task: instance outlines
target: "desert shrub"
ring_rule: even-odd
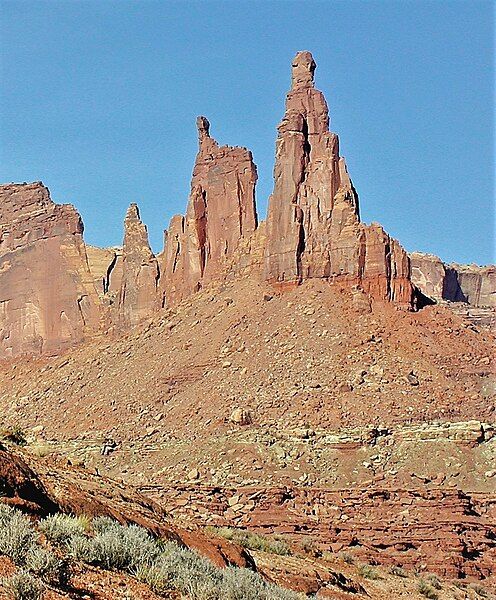
[[[393,566],[389,569],[389,573],[396,576],[404,578],[408,577],[408,575],[406,571],[402,568],[398,566]]]
[[[355,563],[355,559],[350,553],[344,552],[340,555],[344,562],[350,565]]]
[[[247,569],[242,569],[233,567],[224,568],[219,597],[228,600],[257,600],[265,598],[266,585],[263,579],[257,574]]]
[[[68,560],[57,557],[54,553],[40,546],[31,547],[26,556],[25,565],[26,569],[46,583],[51,585],[62,586],[66,586],[69,580],[70,575],[69,564]]]
[[[469,585],[469,588],[473,590],[479,597],[483,598],[487,598],[488,594],[484,587],[483,588],[480,584],[474,583]]]
[[[164,581],[171,587],[190,597],[194,600],[206,600],[215,599],[221,576],[220,571],[207,559],[190,550],[182,548],[173,542],[168,542],[163,547],[163,551],[156,563],[161,572]]]
[[[83,535],[74,535],[66,545],[68,554],[73,559],[91,564],[95,562],[93,540]]]
[[[6,504],[0,503],[0,527],[2,526],[10,520],[12,516],[15,513],[15,509],[10,506]]]
[[[20,569],[11,576],[3,579],[2,582],[3,586],[10,595],[13,600],[38,600],[41,598],[45,588],[41,581],[24,569]]]
[[[14,426],[2,430],[0,436],[4,440],[12,443],[19,446],[27,446],[27,441],[26,436],[23,430],[20,426]]]
[[[9,557],[18,565],[22,565],[28,552],[35,543],[36,533],[29,519],[24,515],[18,511],[2,505],[2,510],[0,516],[0,553]]]
[[[85,531],[84,521],[80,517],[76,517],[59,513],[49,516],[39,522],[39,528],[52,543],[59,544],[68,544],[73,536],[84,535]]]
[[[113,570],[123,570],[134,573],[141,564],[150,564],[157,559],[160,553],[160,549],[154,538],[144,529],[135,525],[123,526],[116,522],[96,535],[92,540],[92,561],[105,568]]]
[[[93,529],[95,533],[99,534],[100,533],[104,533],[106,530],[114,528],[118,523],[113,519],[109,517],[105,516],[100,516],[92,519],[92,523],[91,524]]]
[[[421,579],[418,584],[417,588],[419,593],[431,600],[437,600],[438,595],[434,587],[425,580]]]
[[[76,559],[95,564],[107,569],[127,571],[148,585],[157,594],[167,597],[172,589],[193,600],[278,600],[296,600],[299,595],[265,582],[261,576],[246,569],[229,568],[220,570],[208,560],[195,552],[170,541],[155,540],[145,529],[134,525],[124,526],[108,518],[100,517],[93,520],[92,528],[95,533],[94,538],[79,534],[71,537],[67,545],[69,555]]]
[[[257,550],[280,555],[290,555],[291,551],[285,541],[277,538],[271,538],[241,529],[236,529],[227,527],[213,528],[208,528],[214,534],[234,542],[248,549]]]
[[[440,579],[434,574],[428,574],[426,577],[427,582],[435,589],[438,590],[442,589],[442,585]]]
[[[363,564],[358,567],[358,574],[364,578],[372,580],[375,580],[380,578],[378,571],[371,566],[369,565]]]

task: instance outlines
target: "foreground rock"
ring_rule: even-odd
[[[194,522],[208,514],[210,523],[220,526],[247,527],[264,534],[284,534],[302,545],[309,540],[322,552],[352,552],[356,559],[377,564],[402,566],[409,569],[421,568],[452,578],[488,578],[494,574],[496,565],[496,499],[488,494],[468,494],[455,489],[392,489],[379,483],[355,489],[337,490],[298,487],[270,488],[247,487],[222,489],[204,486],[179,486],[163,491],[160,501],[167,511],[176,516],[188,516]]]
[[[230,564],[245,567],[254,566],[251,557],[241,549],[225,540],[217,539],[211,540],[199,532],[188,531],[177,527],[168,522],[165,512],[153,501],[130,488],[106,478],[96,477],[79,468],[59,464],[55,461],[42,462],[29,455],[23,455],[0,448],[0,480],[2,484],[2,501],[33,515],[42,516],[60,511],[68,514],[94,516],[108,516],[124,524],[137,524],[160,536],[195,549],[209,558],[220,567]]]

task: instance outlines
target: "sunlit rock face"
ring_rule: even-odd
[[[409,259],[402,247],[377,225],[367,226],[360,222],[358,197],[347,171],[344,159],[339,156],[339,137],[329,130],[328,108],[323,94],[314,87],[315,62],[310,52],[298,52],[292,64],[292,86],[286,98],[286,111],[278,130],[274,176],[274,190],[269,202],[265,256],[265,279],[281,286],[291,285],[313,277],[337,279],[361,286],[376,299],[391,300],[407,307],[413,304],[413,288],[410,281]]]
[[[185,216],[177,215],[172,218],[166,237],[164,253],[161,257],[161,285],[163,304],[173,304],[224,274],[242,240],[250,237],[257,227],[257,216],[255,202],[255,186],[257,179],[257,171],[250,151],[242,147],[221,146],[210,136],[208,119],[199,116],[197,122],[199,141],[199,149],[194,167],[189,200]]]
[[[149,245],[147,228],[141,221],[138,207],[134,202],[128,209],[124,223],[124,237],[122,253],[122,274],[118,300],[117,315],[114,319],[120,327],[131,327],[152,316],[157,312],[160,306],[158,292],[159,271],[158,263]]]
[[[81,218],[73,206],[56,204],[51,200],[48,189],[39,182],[29,184],[10,184],[0,186],[0,357],[7,357],[22,354],[55,354],[97,332],[100,326],[100,302],[88,265],[86,251],[82,236],[83,228]]]

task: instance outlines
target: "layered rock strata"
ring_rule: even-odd
[[[160,286],[163,304],[173,304],[223,275],[241,241],[250,237],[257,227],[257,216],[255,202],[255,186],[257,179],[257,171],[250,151],[242,147],[221,146],[210,136],[208,119],[199,116],[197,122],[199,142],[199,149],[194,167],[189,200],[186,215],[177,215],[173,217],[165,237],[165,247],[161,258],[162,274]]]
[[[354,557],[367,562],[396,565],[414,569],[423,564],[425,569],[451,578],[469,577],[484,578],[491,576],[496,565],[495,521],[496,501],[490,494],[466,493],[456,489],[398,489],[376,484],[369,487],[338,490],[298,487],[249,487],[231,488],[185,485],[160,490],[160,502],[170,515],[213,525],[248,528],[267,535],[283,534],[302,544],[310,537],[316,548],[322,551],[352,551]]]
[[[89,268],[83,237],[83,224],[75,208],[70,205],[58,205],[51,201],[48,189],[39,182],[29,184],[12,184],[0,186],[0,356],[9,357],[24,353],[35,355],[43,353],[55,354],[97,332],[100,324],[100,303]]]
[[[278,127],[274,176],[274,190],[269,202],[265,256],[265,279],[280,285],[291,285],[313,277],[345,280],[361,286],[376,299],[394,301],[409,308],[413,301],[413,288],[410,281],[409,259],[402,247],[387,235],[379,225],[366,226],[360,223],[358,197],[346,169],[345,161],[339,154],[339,138],[329,130],[328,108],[323,94],[314,87],[315,62],[310,52],[299,52],[292,63],[292,86],[287,96],[285,116]]]

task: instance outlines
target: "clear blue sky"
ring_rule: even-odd
[[[341,147],[361,200],[362,217],[366,222],[378,221],[408,249],[435,253],[448,261],[488,263],[494,261],[493,84],[493,3],[475,0],[459,1],[286,1],[174,2],[165,0],[1,1],[1,182],[42,180],[51,190],[54,201],[75,203],[84,218],[86,241],[99,245],[121,244],[122,222],[129,202],[138,202],[155,251],[162,248],[162,233],[172,215],[185,210],[197,144],[195,119],[200,113],[211,119],[211,132],[219,142],[251,148],[259,171],[258,208],[263,217],[271,190],[276,126],[283,114],[285,94],[289,87],[291,59],[297,50],[311,50],[317,63],[316,86],[325,93],[330,107],[332,129],[340,135]]]

